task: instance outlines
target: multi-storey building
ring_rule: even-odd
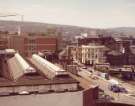
[[[101,38],[100,38],[96,36],[97,37],[90,37],[86,38],[78,39],[78,41],[77,41],[79,46],[82,45],[88,45],[90,43],[96,43],[101,44],[102,43]]]
[[[45,104],[48,106],[54,106],[52,105],[59,106],[65,106],[65,104],[68,106],[96,106],[96,104],[98,97],[98,86],[94,83],[88,83],[88,87],[85,83],[87,83],[88,82],[83,81],[79,83],[78,80],[74,79],[70,74],[57,65],[49,62],[49,65],[47,61],[47,60],[44,59],[38,56],[38,58],[33,55],[32,58],[24,58],[19,54],[15,51],[11,49],[7,49],[5,50],[1,50],[0,53],[0,98],[1,96],[0,103],[1,103],[5,106],[11,106],[11,102],[13,106],[17,104],[16,100],[20,102],[23,104],[19,106],[29,105],[30,106],[34,106],[38,105],[42,106]],[[49,68],[52,67],[53,65],[53,68]],[[4,96],[6,97],[1,97]]]
[[[77,60],[78,60],[82,63],[87,64],[91,64],[91,65],[95,64],[99,64],[107,62],[106,61],[106,59],[104,55],[105,54],[105,50],[106,50],[105,46],[101,45],[83,45],[80,47],[78,47],[77,54]]]
[[[120,66],[121,65],[133,65],[135,64],[134,59],[135,55],[134,50],[133,39],[125,38],[114,38],[115,42],[111,45],[114,45],[114,49],[111,50],[113,51],[108,52],[107,55],[107,61],[112,65]]]
[[[48,36],[10,36],[8,39],[8,48],[10,48],[14,49],[24,56],[31,56],[31,54],[35,53],[48,51],[51,52],[55,53],[57,50],[57,39],[56,37]]]
[[[7,47],[7,40],[4,38],[0,38],[0,51],[2,49],[6,49]]]
[[[129,63],[130,64],[135,65],[135,59],[134,61],[135,57],[135,45],[131,45],[130,48],[131,52],[129,56],[129,61],[128,59]]]

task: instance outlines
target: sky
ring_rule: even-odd
[[[0,15],[3,14],[12,14],[16,13],[24,16],[24,21],[32,21],[37,22],[52,23],[57,24],[72,25],[88,27],[99,28],[121,27],[135,27],[135,0],[0,0]],[[10,17],[0,17],[1,20],[15,20],[20,21],[21,19],[19,15],[18,16]]]

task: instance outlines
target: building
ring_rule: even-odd
[[[102,42],[99,36],[91,36],[93,37],[81,38],[82,39],[79,38],[77,43],[78,43],[79,46],[84,45],[88,45],[90,43],[96,43],[101,44]]]
[[[121,65],[134,65],[135,63],[134,59],[135,57],[135,51],[134,53],[135,48],[133,44],[133,39],[125,38],[114,38],[114,41],[116,42],[112,43],[112,44],[114,48],[109,51],[106,56],[107,56],[107,61],[112,65],[118,66]]]
[[[54,106],[52,105],[59,106],[96,106],[96,101],[98,98],[98,87],[92,84],[91,83],[89,87],[83,88],[80,86],[78,81],[69,75],[65,77],[61,76],[57,77],[53,77],[52,79],[47,79],[47,74],[43,72],[51,70],[50,65],[55,66],[49,63],[47,67],[45,63],[43,63],[46,68],[42,66],[36,64],[34,65],[32,61],[29,61],[29,58],[24,58],[19,54],[14,51],[14,50],[9,49],[7,50],[2,50],[0,55],[1,57],[0,61],[1,65],[3,68],[0,67],[0,71],[3,71],[5,73],[0,75],[0,98],[1,96],[0,103],[1,103],[6,106],[17,105],[23,106],[25,105],[34,106],[38,106],[36,105],[42,106],[45,104],[49,106]],[[37,72],[34,71],[32,72],[27,69],[29,66],[33,67],[36,71]],[[20,55],[19,57],[17,56]],[[31,57],[30,60],[32,59]],[[19,59],[20,61],[17,60]],[[25,65],[28,64],[30,65]],[[54,68],[53,71],[55,70]]]
[[[90,44],[88,45],[83,45],[80,47],[78,47],[77,56],[77,60],[78,60],[82,63],[87,64],[91,64],[91,65],[95,64],[99,64],[107,62],[106,61],[106,59],[104,55],[106,50],[105,46],[101,45]]]
[[[0,38],[0,51],[2,49],[6,49],[8,45],[7,46],[7,42],[6,38]]]
[[[135,45],[131,45],[130,48],[131,54],[130,52],[129,59],[129,64],[134,65],[135,65]]]
[[[121,52],[122,53],[126,53],[127,55],[130,51],[130,48],[129,48],[131,44],[131,41],[129,40],[124,39],[120,38],[114,38],[115,42],[114,44],[115,46],[115,50]]]
[[[17,106],[15,105],[24,106],[45,106],[43,105],[51,106],[55,106],[53,105],[58,106],[96,106],[97,93],[97,89],[95,88],[88,88],[90,89],[80,91],[72,92],[63,92],[59,93],[57,92],[41,94],[26,95],[14,96],[9,96],[1,97],[0,102],[2,104],[5,106],[12,106],[10,105]]]
[[[59,53],[59,60],[61,64],[62,64],[64,68],[68,68],[66,66],[73,63],[73,59],[74,61],[76,59],[76,55],[77,51],[76,53],[77,49],[77,46],[70,45],[68,46],[64,49],[64,50]]]
[[[1,95],[6,92],[9,95],[14,93],[15,94],[19,94],[23,92],[24,91],[30,93],[36,92],[39,93],[60,92],[73,91],[77,91],[79,90],[78,86],[79,82],[68,75],[68,74],[65,70],[61,71],[62,69],[59,71],[60,70],[55,71],[57,70],[51,68],[45,64],[43,63],[45,67],[42,66],[38,67],[39,65],[38,66],[33,64],[32,62],[27,60],[27,59],[22,57],[20,54],[13,52],[15,51],[10,52],[8,49],[8,52],[4,52],[0,54],[3,55],[0,59],[1,63],[0,76],[0,95]],[[11,57],[7,56],[7,55],[15,54]],[[56,66],[51,63],[48,64],[51,66]],[[61,69],[58,67],[57,65],[57,69]],[[64,74],[67,77],[63,77]],[[50,80],[50,76],[52,76],[51,78]],[[49,72],[49,76],[48,74]]]
[[[19,36],[15,35],[17,36],[10,36],[8,39],[8,48],[10,48],[14,49],[20,53],[21,55],[26,56],[30,56],[34,53],[43,52],[49,51],[50,52],[56,53],[57,51],[57,39],[56,37],[48,36]]]
[[[93,43],[92,43],[88,45],[76,46],[66,46],[68,47],[59,54],[59,58],[63,65],[64,62],[66,65],[73,64],[74,60],[75,61],[85,64],[90,65],[98,64],[102,64],[106,62],[106,59],[105,54],[107,50],[107,48],[105,46]]]
[[[3,49],[5,50],[0,50],[0,77],[2,77],[2,76],[6,78],[9,78],[9,73],[7,71],[7,65],[5,64],[8,58],[13,57],[16,52],[15,50],[11,49]]]
[[[113,37],[109,36],[101,36],[101,39],[100,37],[102,44],[103,46],[104,44],[107,48],[111,49],[115,49],[115,44],[114,46],[115,42],[115,41]]]
[[[121,66],[128,63],[126,62],[128,61],[125,54],[118,51],[113,50],[109,52],[108,52],[106,56],[107,57],[107,61],[111,64],[109,65],[117,66]]]

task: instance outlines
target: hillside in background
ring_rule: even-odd
[[[119,28],[115,28],[107,29],[108,31],[116,33],[120,33],[122,35],[135,36],[135,27],[117,27]]]
[[[106,36],[120,36],[118,35],[123,36],[135,36],[135,27],[120,27],[116,28],[102,29],[90,28],[74,26],[66,25],[50,24],[46,23],[30,22],[25,22],[9,21],[0,21],[0,31],[4,31],[17,32],[18,28],[18,26],[22,26],[21,27],[22,32],[35,33],[44,33],[50,29],[61,33],[62,36],[68,37],[68,39],[72,39],[74,36],[78,36],[82,33],[88,33],[89,36],[92,36],[93,32],[96,32],[98,34],[102,34]]]

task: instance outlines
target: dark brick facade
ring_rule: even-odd
[[[99,91],[98,87],[93,87],[95,88],[90,88],[84,91],[83,94],[83,106],[96,106],[96,101],[98,97],[98,89]]]

